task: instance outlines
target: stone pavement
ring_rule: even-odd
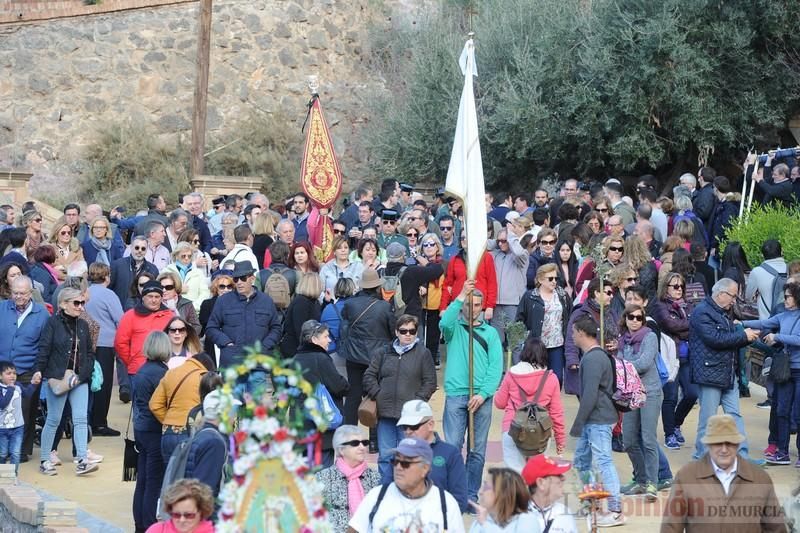
[[[71,460],[71,442],[62,441],[58,454],[64,463],[57,476],[49,477],[37,474],[38,457],[21,466],[20,474],[21,480],[56,496],[76,501],[81,509],[90,515],[120,527],[124,531],[132,531],[131,506],[134,484],[122,482],[122,457],[124,446],[122,438],[97,437],[89,444],[92,450],[106,457],[98,471],[81,478],[75,476]],[[765,398],[764,388],[751,384],[752,397],[741,399],[741,407],[753,456],[760,457],[767,440],[767,422],[769,411],[755,408],[755,404]],[[648,504],[640,497],[624,497],[623,504],[629,522],[617,531],[639,531],[656,526],[660,523],[661,506],[666,502],[667,493],[663,492],[656,503]],[[696,428],[698,409],[694,408],[682,429],[689,446],[677,451],[665,451],[674,472],[690,461]],[[791,466],[773,466],[766,469],[774,481],[779,498],[783,501],[798,484],[798,470]],[[487,455],[487,467],[502,465],[502,453],[500,441],[500,412],[495,409]],[[109,418],[111,426],[125,433],[130,404],[122,405],[114,394]],[[631,466],[626,454],[615,453],[614,458],[622,483],[627,483],[631,475]],[[577,409],[577,402],[574,396],[564,396],[567,430]],[[572,494],[567,503],[572,507],[576,507],[577,478],[573,476],[567,479],[567,492]],[[435,413],[442,413],[444,398],[441,388],[435,394],[431,401]],[[80,523],[92,531],[107,531],[98,527],[99,522],[91,523],[87,515],[81,515]],[[569,438],[565,457],[571,459],[576,439]],[[792,443],[791,452],[794,461],[797,451]],[[437,429],[441,431],[441,415],[437,419]],[[442,374],[440,370],[439,377],[441,384]]]

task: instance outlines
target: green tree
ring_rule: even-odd
[[[513,186],[533,176],[554,172],[604,175],[655,171],[665,176],[696,164],[699,153],[713,154],[712,163],[730,162],[743,149],[766,138],[773,140],[800,105],[800,36],[795,27],[800,17],[800,3],[787,0],[662,0],[484,0],[480,2],[450,0],[423,16],[417,30],[383,36],[372,47],[384,67],[391,93],[375,102],[368,141],[376,171],[406,179],[433,178],[440,182],[446,173],[462,81],[456,61],[468,29],[475,30],[478,73],[476,85],[485,173],[489,184]]]

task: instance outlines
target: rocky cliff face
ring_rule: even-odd
[[[75,171],[83,147],[102,123],[130,119],[152,124],[172,145],[177,135],[189,146],[195,73],[198,5],[193,3],[23,24],[0,25],[0,166],[25,167],[35,172],[34,187],[48,176],[70,177]],[[381,77],[367,68],[369,32],[411,22],[418,3],[411,0],[214,0],[208,110],[208,135],[222,132],[238,118],[255,110],[284,113],[300,129],[308,100],[307,76],[319,75],[321,97],[343,167],[353,180],[366,174],[367,153],[356,141],[367,118],[363,103],[373,93],[385,90]]]

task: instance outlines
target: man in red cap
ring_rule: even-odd
[[[577,527],[573,516],[561,500],[564,494],[564,475],[571,467],[571,463],[559,458],[539,454],[528,460],[521,474],[531,494],[531,503],[529,507],[529,512],[536,516],[539,522],[540,530],[550,533],[577,533]]]

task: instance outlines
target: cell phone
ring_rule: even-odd
[[[124,213],[127,211],[126,207],[122,206],[117,206],[112,210],[115,210],[120,213]]]

